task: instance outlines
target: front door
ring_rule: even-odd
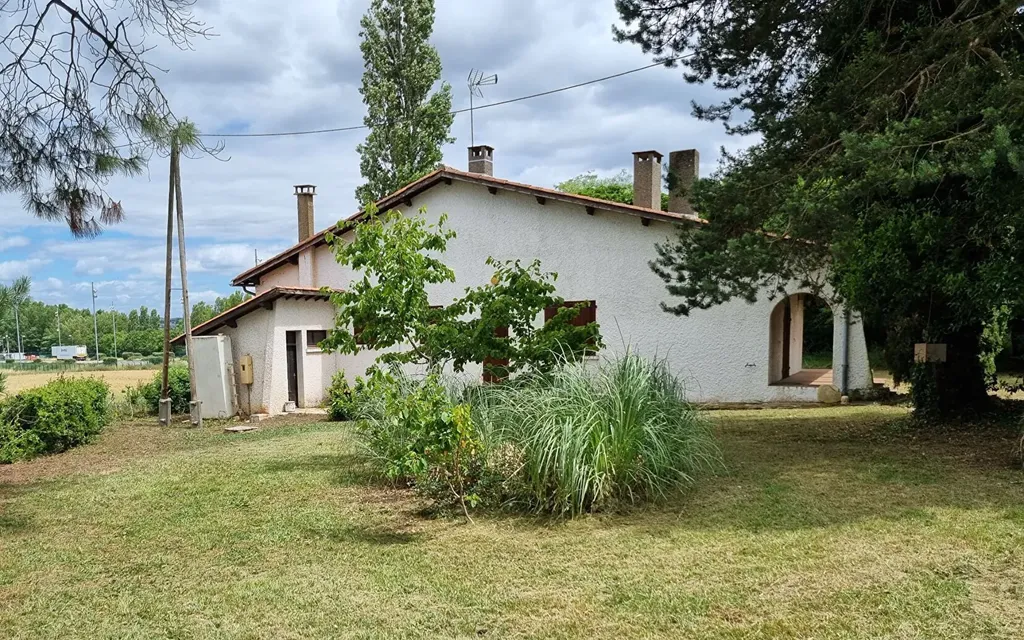
[[[288,401],[295,402],[298,406],[298,337],[300,332],[296,331],[286,331],[286,352],[287,372],[288,394]]]

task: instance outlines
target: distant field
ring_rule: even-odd
[[[9,395],[23,390],[41,386],[62,375],[69,377],[90,377],[102,379],[109,384],[113,392],[118,393],[129,387],[134,385],[141,381],[150,381],[158,367],[147,369],[103,370],[105,371],[27,372],[8,371],[6,390]]]

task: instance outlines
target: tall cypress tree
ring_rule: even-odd
[[[442,160],[441,145],[455,140],[448,134],[454,117],[451,113],[452,98],[450,85],[442,82],[438,90],[431,93],[433,87],[440,80],[442,67],[438,53],[428,42],[434,28],[434,0],[374,0],[361,22],[362,51],[365,67],[360,90],[368,110],[363,122],[371,129],[367,139],[358,146],[361,173],[366,182],[355,190],[360,203],[375,201],[436,168]]]

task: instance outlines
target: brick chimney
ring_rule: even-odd
[[[315,234],[314,221],[314,207],[315,185],[295,185],[295,193],[297,200],[298,222],[298,241],[301,242]]]
[[[634,192],[633,205],[661,211],[662,154],[654,150],[634,152]]]
[[[478,145],[469,148],[468,159],[468,172],[482,174],[489,176],[493,176],[493,160],[494,148],[487,145]]]
[[[686,215],[696,215],[689,201],[689,192],[694,182],[699,176],[699,152],[695,149],[672,151],[669,157],[669,211]]]

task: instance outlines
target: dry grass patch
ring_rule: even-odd
[[[348,426],[335,424],[282,424],[243,436],[136,425],[116,427],[95,444],[56,458],[0,468],[0,625],[8,638],[134,637],[245,638],[319,637],[670,638],[1016,638],[1024,624],[1024,477],[998,452],[1010,435],[993,432],[972,438],[905,433],[897,426],[903,410],[886,406],[829,409],[722,412],[713,414],[729,471],[657,508],[564,521],[513,517],[478,517],[476,525],[420,517],[421,505],[409,493],[375,485],[356,456]]]
[[[122,370],[76,371],[24,372],[16,371],[8,371],[6,392],[11,395],[27,389],[39,387],[59,377],[89,377],[101,379],[106,382],[114,393],[118,393],[141,382],[148,382],[153,379],[156,369],[124,369]]]

